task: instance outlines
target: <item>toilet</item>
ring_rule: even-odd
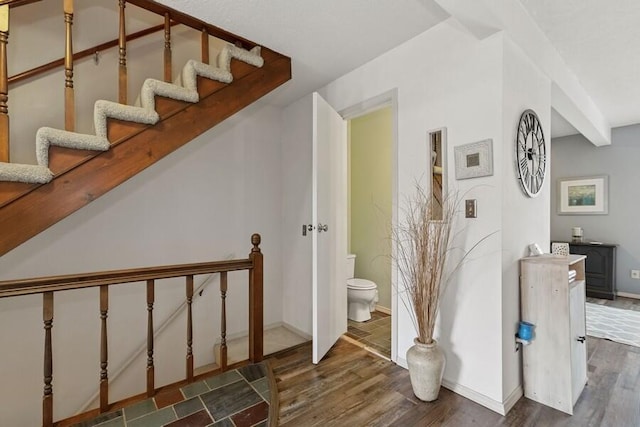
[[[370,312],[374,311],[378,298],[378,294],[377,285],[373,282],[369,280],[358,278],[354,278],[355,264],[356,254],[349,254],[347,257],[347,278],[346,282],[347,286],[348,319],[359,322],[363,322],[371,319]]]

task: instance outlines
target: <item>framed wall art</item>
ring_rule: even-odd
[[[558,179],[557,190],[557,213],[561,215],[599,215],[608,214],[608,175],[586,177],[566,178]]]
[[[457,180],[473,178],[493,175],[492,138],[455,147],[454,149],[455,157],[455,175]]]

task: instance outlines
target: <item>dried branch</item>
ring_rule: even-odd
[[[392,237],[396,245],[396,262],[400,277],[405,287],[400,296],[411,317],[417,332],[419,342],[427,344],[432,343],[440,301],[453,273],[459,268],[470,252],[491,235],[486,236],[471,247],[451,269],[449,264],[452,246],[454,223],[459,204],[459,199],[450,195],[442,201],[442,206],[436,205],[430,193],[417,184],[415,194],[406,201],[404,222],[392,229]],[[433,220],[436,210],[441,219]]]

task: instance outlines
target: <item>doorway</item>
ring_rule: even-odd
[[[347,230],[347,242],[348,252],[355,255],[355,265],[353,277],[370,281],[377,285],[377,296],[372,302],[371,319],[364,321],[348,320],[348,331],[346,336],[359,345],[388,359],[392,359],[392,321],[393,317],[392,252],[391,229],[393,217],[394,149],[394,111],[391,104],[387,103],[369,111],[347,118]]]

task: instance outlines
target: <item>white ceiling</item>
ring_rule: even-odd
[[[158,0],[165,4],[264,45],[291,57],[294,79],[270,97],[270,102],[285,105],[339,77],[433,26],[449,16],[432,0],[220,0],[212,1],[190,0]],[[612,127],[640,123],[640,0],[520,0],[563,58]],[[576,133],[575,129],[554,110],[552,114],[552,137]]]
[[[158,1],[291,57],[293,79],[269,98],[270,102],[284,106],[319,88],[433,26],[447,17],[446,13],[431,0],[217,0],[213,1],[191,0],[160,0]]]
[[[636,0],[520,0],[542,30],[553,44],[612,127],[640,123],[640,1]]]

